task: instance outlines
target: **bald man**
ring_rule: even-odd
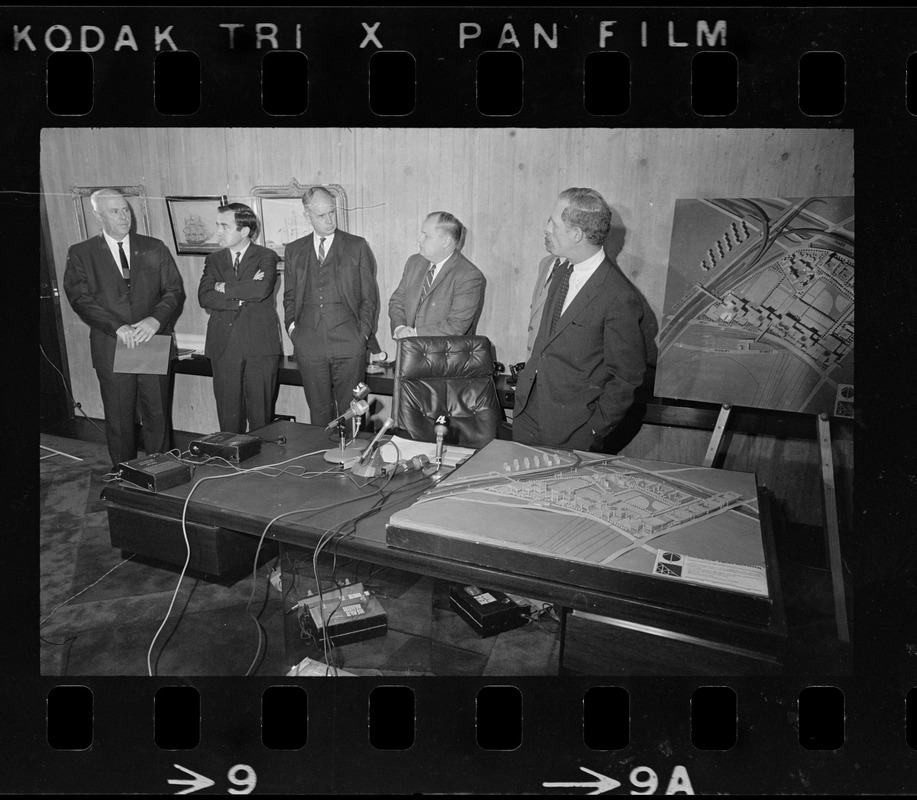
[[[99,382],[105,418],[106,437],[113,470],[122,462],[136,458],[135,421],[139,404],[145,452],[150,455],[168,450],[169,422],[167,418],[169,375],[121,373],[113,372],[116,341],[120,341],[130,348],[148,342],[156,333],[171,334],[174,319],[185,296],[180,275],[170,252],[162,241],[131,232],[132,216],[130,207],[124,196],[116,189],[100,189],[91,195],[92,210],[102,227],[100,234],[69,248],[64,278],[64,289],[73,309],[90,328],[91,357]]]
[[[348,410],[354,388],[365,376],[367,343],[375,333],[379,306],[375,258],[365,239],[337,229],[334,197],[324,187],[316,186],[307,190],[303,197],[304,212],[313,229],[313,233],[289,243],[285,249],[284,292],[285,325],[294,346],[294,356],[301,373],[312,424],[324,425]]]

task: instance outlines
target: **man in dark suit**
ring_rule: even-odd
[[[200,306],[210,311],[205,350],[212,363],[213,383],[220,429],[225,432],[246,433],[246,418],[250,430],[271,423],[282,347],[279,321],[274,303],[274,295],[279,257],[273,250],[252,243],[259,230],[259,222],[252,209],[240,202],[219,206],[217,217],[218,240],[225,248],[207,255],[198,293]]]
[[[304,390],[313,424],[325,425],[348,409],[354,387],[364,379],[368,341],[375,331],[378,315],[378,292],[375,260],[369,245],[363,238],[336,229],[336,214],[333,196],[323,187],[311,187],[303,196],[305,213],[313,228],[313,233],[288,244],[285,249],[284,304],[286,328],[294,345],[294,355],[302,375]]]
[[[405,266],[403,276],[389,303],[389,311],[392,334],[395,339],[411,336],[452,336],[473,335],[483,306],[485,279],[481,271],[458,251],[463,232],[462,223],[450,213],[441,211],[429,214],[424,221],[418,242],[419,253],[411,256]]]
[[[647,363],[642,329],[643,305],[639,294],[602,249],[610,228],[611,212],[601,195],[594,190],[574,188],[562,192],[545,227],[545,248],[556,258],[558,270],[550,284],[532,353],[518,379],[513,424],[514,441],[583,450],[600,450],[606,435],[619,423],[632,403],[635,390],[640,386]]]
[[[117,340],[131,348],[147,342],[157,333],[171,334],[174,318],[185,296],[180,275],[171,254],[162,241],[130,232],[132,220],[130,205],[116,189],[100,189],[91,196],[93,213],[102,225],[102,234],[74,245],[69,249],[64,277],[65,292],[75,312],[89,325],[92,364],[97,372],[105,417],[107,443],[113,467],[137,457],[135,423],[139,397],[144,445],[147,454],[161,453],[168,449],[169,422],[167,418],[169,383],[168,375],[121,373],[112,371]]]

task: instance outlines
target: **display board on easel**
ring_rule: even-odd
[[[759,408],[850,417],[852,413],[854,341],[854,206],[852,197],[827,198],[811,197],[788,199],[700,199],[676,201],[661,329],[656,385],[656,396]]]
[[[655,390],[657,396],[720,403],[722,407],[703,464],[713,466],[733,405],[815,414],[824,490],[827,538],[839,639],[850,640],[838,529],[829,417],[852,417],[854,396],[854,203],[852,197],[809,197],[805,198],[772,198],[692,199],[676,201]]]

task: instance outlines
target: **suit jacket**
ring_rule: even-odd
[[[539,329],[544,306],[548,293],[548,288],[545,284],[549,277],[550,272],[557,257],[552,254],[542,259],[539,265],[537,280],[533,289],[527,340],[526,359],[530,358]]]
[[[130,234],[130,263],[131,283],[130,290],[121,275],[120,266],[115,260],[102,233],[70,247],[63,280],[65,292],[74,310],[90,327],[90,345],[93,367],[112,367],[118,330],[123,324],[132,324],[152,315],[161,325],[158,333],[170,335],[176,314],[185,296],[180,275],[170,252],[161,240],[133,233]]]
[[[349,309],[365,341],[375,332],[378,317],[378,289],[376,281],[376,262],[366,239],[337,229],[331,248],[326,255],[326,262],[334,269],[339,289],[345,305]],[[308,269],[319,267],[313,243],[314,233],[288,244],[285,249],[284,294],[285,329],[289,331],[291,323],[297,320],[305,302],[306,278]]]
[[[240,332],[244,355],[254,356],[283,354],[279,320],[274,303],[274,295],[279,257],[273,250],[251,243],[241,258],[237,278],[233,270],[233,255],[228,247],[207,255],[197,297],[201,307],[210,310],[205,349],[205,354],[212,359],[220,358],[228,343],[234,327]],[[217,282],[225,282],[225,293],[219,292],[214,288]],[[255,280],[254,276],[260,270],[264,272],[263,280]]]
[[[422,303],[420,297],[430,262],[419,254],[412,255],[407,261],[401,281],[390,299],[389,310],[392,335],[399,325],[415,327],[418,336],[451,336],[474,335],[483,305],[485,280],[480,270],[459,252],[455,250],[438,271],[430,290]]]
[[[532,353],[516,385],[515,414],[519,413],[526,407],[537,372],[538,387],[539,425],[551,442],[563,443],[578,429],[588,425],[597,437],[603,437],[621,420],[633,401],[634,392],[641,384],[646,366],[645,344],[642,328],[643,304],[636,290],[614,263],[606,257],[560,317],[554,333],[550,333],[550,320],[547,314],[543,315]],[[558,287],[552,282],[544,308],[551,309]]]

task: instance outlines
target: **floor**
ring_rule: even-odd
[[[186,574],[179,585],[180,568],[129,558],[110,544],[105,504],[100,498],[109,461],[102,444],[42,434],[41,445],[84,459],[80,462],[42,450],[41,473],[41,673],[47,675],[233,675],[284,675],[300,661],[285,656],[280,591],[269,579],[279,560],[272,557],[260,565],[253,582],[251,573],[222,583]],[[333,570],[336,581],[361,581],[374,592],[387,613],[387,634],[334,649],[335,666],[356,675],[556,675],[560,624],[550,613],[544,613],[521,628],[482,639],[449,607],[449,583],[393,569],[339,559]],[[296,590],[301,596],[316,589],[310,558],[308,567],[297,570]],[[323,660],[324,652],[306,639],[293,651],[297,659]],[[318,566],[324,592],[331,588],[332,563],[327,559]],[[150,648],[166,614],[169,619]]]
[[[41,625],[40,669],[43,675],[284,675],[303,658],[303,668],[325,671],[325,653],[306,638],[285,654],[281,591],[269,578],[278,565],[277,557],[269,557],[256,571],[218,583],[187,573],[179,584],[179,568],[128,558],[110,545],[105,505],[100,499],[108,464],[105,446],[98,442],[41,434],[41,445],[83,459],[79,461],[41,449],[40,589]],[[333,570],[337,581],[361,581],[374,592],[387,614],[386,634],[334,649],[335,667],[357,675],[557,675],[559,650],[559,624],[554,614],[543,610],[538,598],[520,598],[542,613],[521,628],[482,639],[449,607],[449,583],[397,570],[339,559]],[[850,647],[836,640],[829,574],[796,543],[779,554],[789,633],[785,672],[797,674],[846,674],[852,669]],[[297,571],[296,591],[302,595],[316,588],[311,563]],[[324,591],[331,587],[332,563],[327,561],[318,565]]]

